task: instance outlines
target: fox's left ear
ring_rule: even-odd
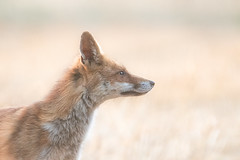
[[[94,63],[98,64],[101,63],[101,54],[100,49],[97,43],[94,39],[92,35],[88,32],[83,32],[81,37],[80,48],[81,53],[81,57],[83,64],[89,64]]]

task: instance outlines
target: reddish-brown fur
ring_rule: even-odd
[[[83,32],[81,43],[81,48],[82,55],[74,66],[69,69],[46,98],[44,100],[27,107],[0,110],[0,160],[38,160],[42,159],[51,160],[72,160],[77,159],[77,154],[83,140],[95,108],[99,106],[103,102],[108,99],[129,95],[141,95],[146,93],[154,86],[153,82],[129,74],[124,67],[118,65],[101,54],[96,42],[88,32]],[[122,71],[124,74],[118,74]],[[128,88],[124,89],[125,85]]]

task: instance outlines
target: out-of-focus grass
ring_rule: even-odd
[[[108,28],[98,28],[92,29],[94,35],[101,45],[107,56],[123,64],[133,73],[155,81],[156,85],[153,90],[144,96],[131,98],[122,98],[108,101],[99,107],[93,125],[85,142],[82,152],[82,159],[88,160],[95,159],[101,160],[106,159],[123,160],[157,160],[162,159],[171,160],[203,160],[239,159],[240,155],[240,47],[240,30],[232,28],[203,28],[180,26],[173,27],[169,26],[143,28],[139,27],[115,27]],[[50,26],[45,28],[35,29],[25,29],[1,28],[0,49],[0,105],[4,107],[11,105],[26,105],[42,99],[48,92],[64,71],[71,63],[78,53],[80,35],[83,29],[72,26]]]

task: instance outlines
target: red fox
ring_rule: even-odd
[[[25,107],[4,109],[0,110],[0,160],[76,160],[80,151],[81,146],[90,123],[95,109],[106,100],[124,96],[137,96],[145,94],[153,88],[155,82],[132,75],[122,66],[118,65],[101,54],[101,50],[97,43],[89,32],[84,32],[81,37],[80,46],[81,57],[79,56],[77,63],[72,66],[65,74],[62,79],[58,82],[50,93],[44,100],[29,106]]]

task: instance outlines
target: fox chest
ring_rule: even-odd
[[[68,118],[69,119],[63,120],[59,119],[52,122],[47,123],[43,125],[44,129],[48,132],[48,139],[49,143],[42,151],[39,157],[39,159],[54,160],[73,160],[77,159],[77,156],[80,151],[81,145],[83,141],[88,129],[91,122],[92,116],[77,115],[73,115]]]

